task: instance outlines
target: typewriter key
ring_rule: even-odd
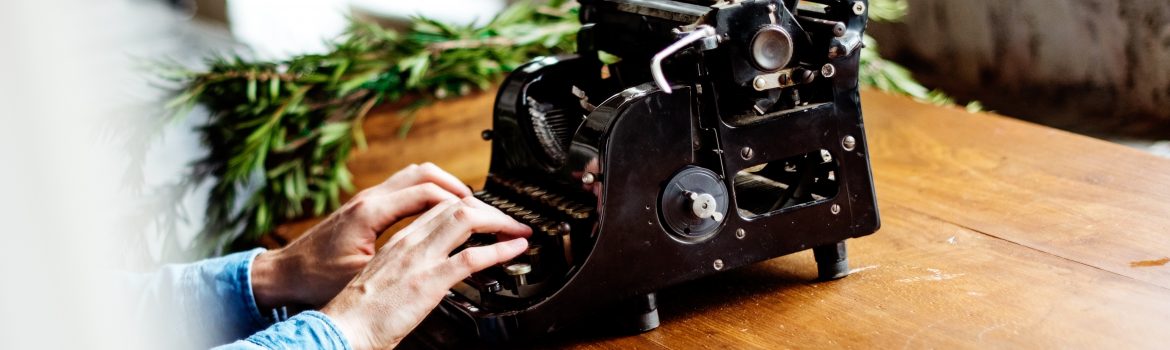
[[[568,201],[563,201],[559,203],[556,207],[558,210],[566,214],[569,214],[569,209],[576,204]]]
[[[552,202],[555,197],[555,195],[550,193],[546,193],[546,194],[540,196],[538,199],[541,203],[547,205],[551,205]]]
[[[541,247],[540,245],[533,244],[526,250],[525,255],[528,259],[529,263],[533,266],[534,270],[539,266]]]
[[[540,226],[540,231],[550,236],[553,236],[557,234],[557,223],[551,222]]]
[[[574,219],[584,219],[588,218],[590,213],[590,209],[583,206],[578,205],[572,208],[571,207],[569,214]]]
[[[516,282],[516,286],[521,286],[528,285],[527,279],[527,275],[532,271],[531,265],[526,263],[513,263],[505,267],[505,272],[509,275],[514,277]]]

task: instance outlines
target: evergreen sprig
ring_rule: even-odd
[[[528,3],[513,4],[484,26],[453,26],[423,17],[415,17],[411,29],[403,33],[356,21],[326,54],[303,55],[279,62],[248,60],[235,55],[210,58],[204,71],[171,67],[161,74],[179,84],[178,95],[166,105],[173,117],[182,117],[197,104],[209,111],[209,120],[197,130],[210,153],[194,163],[180,186],[189,191],[208,181],[212,182],[200,244],[204,253],[221,253],[229,243],[256,239],[286,221],[311,215],[321,215],[339,206],[341,193],[352,191],[352,179],[345,162],[352,149],[366,146],[361,127],[362,120],[376,105],[409,99],[400,135],[408,130],[412,111],[434,101],[487,89],[517,66],[537,56],[574,51],[574,37],[579,27],[576,5],[570,1],[553,0],[539,6]],[[917,84],[905,69],[878,56],[875,41],[867,36],[862,58],[862,84],[924,100],[948,102],[945,96]],[[875,21],[898,21],[906,11],[906,0],[872,0],[870,16]],[[175,225],[173,219],[159,221]],[[162,215],[177,216],[173,210]]]
[[[488,89],[508,71],[536,56],[573,51],[578,24],[576,9],[562,1],[551,1],[542,6],[520,3],[509,7],[484,26],[454,26],[424,17],[416,17],[410,30],[402,33],[357,21],[327,54],[301,55],[282,62],[253,61],[234,56],[211,58],[205,70],[172,69],[164,74],[181,85],[179,93],[167,106],[174,116],[183,116],[195,105],[203,105],[210,113],[208,122],[197,129],[209,153],[191,166],[185,183],[197,184],[213,180],[202,237],[207,248],[220,248],[238,239],[254,240],[283,222],[309,215],[320,215],[339,206],[341,192],[352,191],[352,179],[345,162],[352,149],[366,146],[361,127],[362,119],[377,105],[409,97],[415,101],[407,107],[412,110],[438,100]],[[400,132],[405,132],[411,123],[408,118]]]

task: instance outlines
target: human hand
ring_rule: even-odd
[[[377,237],[398,220],[417,214],[442,202],[472,195],[469,189],[455,177],[431,163],[406,167],[378,185],[360,192],[331,215],[284,248],[264,252],[254,259],[252,273],[253,292],[258,306],[263,310],[279,306],[288,306],[292,308],[314,308],[322,306],[336,295],[374,256]]]
[[[449,200],[429,210],[397,234],[380,250],[367,267],[321,310],[335,322],[356,350],[393,348],[433,310],[446,294],[449,288],[472,273],[514,258],[527,249],[526,236],[531,235],[531,230],[496,209],[481,202],[473,197],[467,197],[461,200]],[[467,240],[472,233],[496,233],[500,242],[487,246],[468,248],[450,257],[450,252]]]

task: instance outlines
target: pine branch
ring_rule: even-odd
[[[213,182],[206,214],[207,220],[200,244],[216,254],[232,242],[254,240],[284,222],[310,215],[321,215],[339,206],[342,193],[353,191],[351,175],[344,164],[352,149],[366,146],[360,122],[379,104],[396,101],[406,96],[417,96],[414,110],[432,102],[489,88],[511,70],[536,56],[573,51],[575,33],[579,27],[575,8],[565,8],[565,1],[554,1],[542,7],[524,3],[511,6],[484,26],[454,26],[418,16],[410,30],[402,33],[357,21],[327,54],[297,56],[283,62],[250,61],[236,56],[213,57],[207,61],[208,70],[198,71],[172,67],[160,74],[181,84],[175,98],[166,105],[177,115],[184,115],[193,105],[202,105],[211,113],[207,123],[197,129],[210,153],[192,165],[185,183]]]

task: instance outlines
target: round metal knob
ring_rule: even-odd
[[[690,192],[689,197],[692,203],[691,208],[694,215],[699,218],[703,219],[710,218],[718,222],[723,220],[723,215],[718,210],[717,200],[711,194]]]
[[[750,45],[751,61],[758,69],[768,72],[773,72],[781,69],[788,65],[793,55],[793,40],[791,36],[784,28],[774,25],[769,25],[758,31],[755,35]]]

